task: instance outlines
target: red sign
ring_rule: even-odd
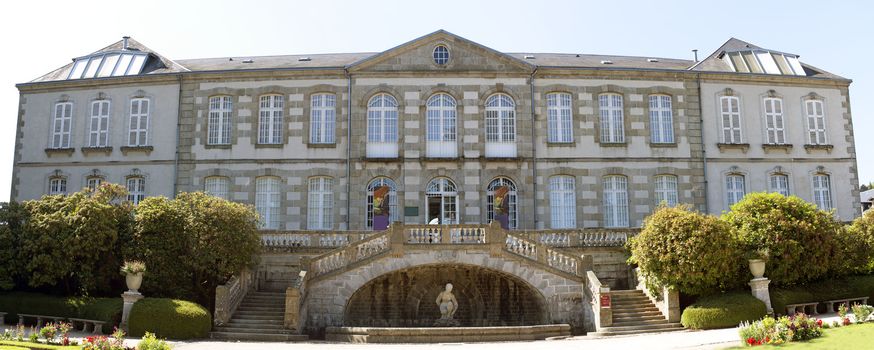
[[[610,308],[611,306],[611,299],[610,295],[601,295],[600,298],[600,306],[606,308]]]

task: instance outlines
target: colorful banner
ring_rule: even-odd
[[[381,186],[374,189],[373,196],[373,230],[378,231],[385,230],[388,228],[390,221],[390,194],[391,188],[388,186]]]
[[[493,204],[494,220],[499,222],[502,228],[509,229],[509,199],[508,197],[510,189],[506,186],[501,186],[494,189]]]

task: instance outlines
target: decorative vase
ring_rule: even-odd
[[[130,292],[137,293],[142,283],[143,273],[139,272],[141,273],[129,274],[126,275],[126,284]]]
[[[749,259],[749,267],[750,271],[756,279],[763,278],[766,266],[766,261],[761,259]]]

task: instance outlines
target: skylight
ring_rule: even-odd
[[[742,51],[728,52],[723,55],[722,60],[728,64],[735,72],[765,74],[806,76],[806,73],[798,60],[798,56],[794,55],[768,51],[764,50],[750,50],[748,51]]]
[[[135,75],[140,74],[148,58],[148,54],[143,52],[125,50],[119,51],[103,52],[99,54],[74,59],[74,65],[66,79],[73,79]]]

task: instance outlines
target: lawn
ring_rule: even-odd
[[[779,347],[781,349],[823,350],[828,349],[871,349],[874,345],[874,323],[867,323],[860,325],[854,325],[837,328],[826,329],[822,337],[810,341],[800,342],[791,342]],[[737,346],[729,349],[767,349],[772,346],[765,346],[749,347]]]
[[[20,348],[26,349],[41,350],[78,350],[82,348],[82,346],[60,346],[34,343],[25,341],[26,342],[8,341],[0,341],[0,350],[13,349],[17,350]]]

